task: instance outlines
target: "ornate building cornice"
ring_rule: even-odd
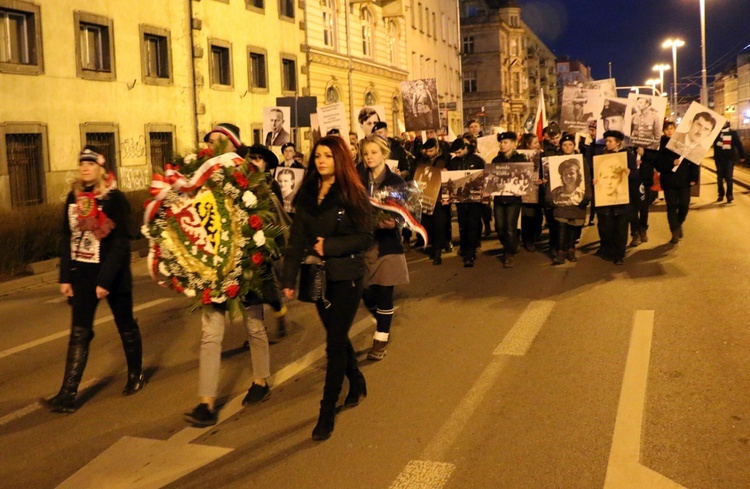
[[[351,67],[355,72],[364,73],[400,81],[406,80],[408,76],[407,72],[399,69],[381,66],[352,59],[351,62]],[[316,63],[337,68],[347,69],[350,65],[350,60],[345,57],[332,54],[317,52],[310,49],[309,56],[309,63]]]

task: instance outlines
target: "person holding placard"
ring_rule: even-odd
[[[479,202],[464,202],[456,204],[460,239],[460,248],[464,263],[464,267],[473,267],[476,256],[476,250],[479,246],[481,238],[482,220],[482,210],[483,204]],[[450,161],[447,167],[449,171],[464,170],[483,170],[485,166],[484,160],[473,152],[474,148],[463,138],[458,138],[452,144],[450,150],[455,155]]]
[[[522,200],[520,195],[497,195],[493,197],[495,228],[504,250],[503,264],[506,269],[514,266],[514,257],[518,250],[518,223]],[[497,156],[493,159],[491,163],[514,163],[519,162],[528,163],[526,157],[516,151],[517,141],[517,135],[513,132],[503,132],[497,135],[500,146],[500,150]]]

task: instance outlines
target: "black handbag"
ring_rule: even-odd
[[[323,302],[328,307],[329,303],[325,297],[326,287],[326,278],[325,261],[316,256],[308,255],[302,262],[300,266],[300,280],[298,292],[298,300],[305,302],[310,302],[314,303]]]

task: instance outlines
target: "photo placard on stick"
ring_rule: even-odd
[[[438,96],[436,78],[426,78],[424,79],[411,80],[401,82],[401,87],[404,110],[404,118],[407,131],[439,130],[440,126],[439,101]]]
[[[278,106],[274,107],[263,107],[263,121],[264,145],[268,147],[279,146],[291,141],[291,136],[290,107],[286,106]]]
[[[561,118],[560,125],[563,132],[571,133],[580,132],[586,133],[589,121],[599,119],[603,106],[605,97],[616,97],[614,78],[596,81],[572,83],[563,87],[561,106]]]
[[[414,181],[421,192],[420,201],[422,204],[422,213],[430,215],[433,213],[436,201],[440,195],[441,187],[441,171],[439,168],[425,164],[418,164],[414,176]]]
[[[630,109],[628,105],[630,99],[624,98],[606,97],[603,106],[598,116],[596,137],[598,141],[604,139],[603,133],[607,131],[614,130],[622,132],[625,137],[623,144],[629,146],[630,127],[625,125],[625,117]]]
[[[384,106],[380,105],[375,105],[371,106],[366,106],[355,109],[355,114],[357,114],[357,124],[355,125],[358,139],[359,140],[371,135],[373,127],[377,122],[386,121],[386,114]]]
[[[469,170],[447,171],[441,172],[441,199],[443,204],[454,203],[468,203],[472,202],[479,203],[482,201],[482,197],[484,181],[484,171],[481,169],[477,170]]]
[[[627,151],[598,155],[593,156],[593,163],[594,173],[593,180],[596,182],[594,186],[595,206],[602,207],[629,203],[629,194],[627,156]]]
[[[697,102],[692,102],[673,135],[668,142],[666,147],[686,159],[700,166],[704,158],[726,121],[724,117]]]
[[[318,123],[322,137],[333,129],[337,129],[340,133],[341,137],[348,143],[349,139],[348,135],[349,129],[345,105],[341,102],[317,107]]]
[[[628,95],[628,108],[624,122],[626,127],[630,127],[630,141],[631,145],[641,147],[648,149],[658,150],[662,133],[663,124],[667,101],[666,98],[641,94],[632,93]]]

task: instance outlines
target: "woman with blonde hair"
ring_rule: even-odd
[[[93,146],[86,146],[79,156],[78,175],[66,200],[63,222],[60,264],[60,290],[72,306],[72,321],[63,384],[58,394],[41,402],[54,412],[71,413],[77,409],[76,395],[87,361],[90,341],[94,338],[93,326],[95,313],[100,299],[106,298],[112,312],[122,343],[128,368],[128,377],[122,395],[130,395],[140,391],[146,382],[142,370],[142,343],[138,325],[133,316],[132,277],[130,266],[130,235],[128,227],[130,208],[124,194],[115,188],[114,176],[105,169],[105,158]]]
[[[409,275],[399,226],[394,217],[380,219],[376,224],[374,233],[375,243],[365,254],[365,262],[367,267],[363,299],[366,306],[376,319],[376,331],[373,338],[373,345],[366,358],[372,360],[381,360],[385,357],[394,310],[393,295],[395,286],[409,283]],[[396,188],[405,186],[405,181],[398,175],[392,172],[385,162],[390,152],[386,141],[378,136],[368,136],[361,141],[361,155],[364,166],[360,171],[360,178],[371,196],[387,187]]]

